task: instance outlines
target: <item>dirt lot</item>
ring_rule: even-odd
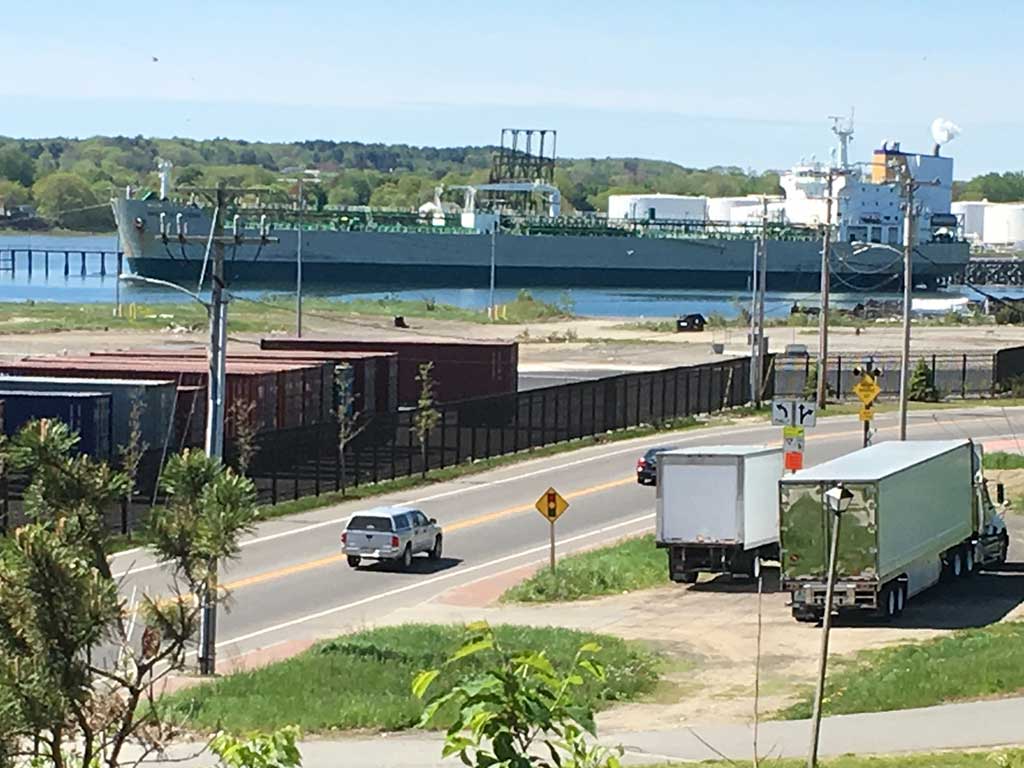
[[[745,329],[711,329],[695,334],[661,333],[620,327],[634,320],[624,318],[580,319],[518,325],[488,325],[476,323],[411,319],[409,330],[395,330],[389,318],[368,316],[343,322],[330,322],[312,317],[307,323],[307,335],[342,335],[359,339],[392,338],[520,340],[520,365],[524,371],[591,368],[607,368],[619,370],[659,368],[707,361],[722,357],[712,351],[712,343],[722,343],[725,355],[747,354]],[[154,345],[203,344],[205,334],[173,331],[155,332],[128,332],[102,331],[0,335],[0,356],[22,356],[28,354],[75,354],[95,350]],[[1007,326],[966,326],[962,327],[923,327],[914,329],[914,351],[989,350],[1021,344],[1021,329]],[[869,327],[856,336],[853,329],[842,327],[830,331],[830,348],[833,352],[898,351],[900,343],[900,329],[893,327]],[[787,344],[803,344],[813,351],[818,343],[815,328],[769,328],[770,349],[781,352]],[[249,346],[258,342],[258,334],[231,334],[235,344]]]
[[[485,619],[493,623],[556,625],[607,633],[648,644],[664,655],[663,683],[649,700],[620,706],[598,716],[603,731],[668,728],[686,724],[752,721],[758,610],[756,587],[749,581],[702,577],[701,582],[690,587],[679,585],[596,600],[544,606],[510,605],[470,605],[472,588],[387,617],[387,623],[422,621],[458,622]],[[1013,538],[1010,563],[998,572],[980,574],[958,583],[942,583],[912,600],[900,620],[889,625],[870,618],[840,618],[830,638],[833,658],[894,643],[921,640],[960,628],[982,626],[1003,620],[1024,620],[1024,515],[1008,516]],[[777,591],[777,572],[767,570],[762,605],[761,713],[771,713],[795,701],[813,682],[820,643],[820,629],[793,621],[784,594]],[[476,592],[493,596],[511,583],[508,578],[493,591],[484,583]],[[514,573],[514,578],[524,578],[528,571]]]

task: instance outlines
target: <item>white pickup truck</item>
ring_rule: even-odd
[[[358,513],[351,518],[341,537],[342,548],[349,565],[354,568],[359,566],[363,559],[400,561],[403,568],[410,568],[414,554],[426,553],[431,560],[439,560],[442,555],[442,530],[434,518],[429,519],[418,509],[407,507],[381,507]]]

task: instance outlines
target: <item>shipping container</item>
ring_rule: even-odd
[[[421,363],[434,362],[433,374],[436,400],[441,403],[486,396],[515,393],[518,386],[518,344],[514,342],[480,342],[470,341],[448,342],[395,340],[391,341],[371,341],[319,338],[268,337],[261,340],[261,349],[269,350],[306,351],[325,352],[370,351],[397,353],[398,359],[398,403],[404,406],[414,406],[419,399],[420,384],[416,379]]]
[[[332,363],[337,371],[339,366],[345,366],[350,371],[342,375],[352,388],[353,404],[355,409],[367,414],[392,412],[398,409],[398,357],[396,353],[350,351],[326,352],[255,350],[236,351],[229,346],[227,361],[242,362],[308,365],[316,363]],[[114,352],[107,351],[90,353],[90,357],[105,358],[123,358],[127,356],[136,358],[205,360],[207,355],[205,348],[196,346],[185,348],[145,348]],[[333,404],[337,404],[339,399],[336,391]]]
[[[251,417],[258,432],[271,431],[293,426],[311,426],[329,419],[332,402],[333,365],[329,363],[293,364],[271,361],[257,363],[228,361],[226,367],[225,414],[231,413],[235,404],[254,403]],[[123,357],[32,357],[0,364],[0,374],[37,376],[42,375],[64,378],[88,378],[169,379],[179,387],[205,387],[208,371],[205,361],[197,359],[143,358],[125,352]],[[234,419],[228,418],[225,425],[225,436],[232,437],[234,433]]]
[[[36,392],[79,392],[106,393],[111,395],[112,443],[114,449],[126,445],[129,439],[131,410],[135,402],[141,403],[140,423],[142,440],[151,448],[161,447],[168,438],[168,430],[172,424],[175,408],[175,387],[172,381],[140,379],[68,378],[60,376],[7,376],[0,369],[0,388]]]
[[[12,436],[33,420],[59,420],[79,435],[77,450],[98,460],[109,461],[112,456],[112,439],[111,395],[97,392],[41,392],[6,389],[0,389],[0,398],[4,403],[4,434]]]

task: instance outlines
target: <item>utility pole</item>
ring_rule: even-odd
[[[762,207],[761,233],[755,245],[753,277],[754,288],[751,315],[751,399],[756,407],[760,407],[763,390],[764,364],[764,321],[767,260],[767,229],[768,225],[767,198],[762,198]]]
[[[829,168],[826,201],[826,217],[822,248],[819,326],[819,349],[817,373],[817,402],[819,408],[825,409],[827,402],[828,323],[829,319],[830,279],[830,256],[832,225],[833,184],[836,173],[835,169]]]
[[[494,301],[495,283],[496,257],[496,236],[500,218],[500,213],[498,213],[496,218],[492,225],[490,248],[490,265],[488,311],[489,319],[493,322],[495,319],[495,305]]]
[[[905,441],[907,433],[907,414],[909,390],[912,293],[913,284],[912,263],[914,232],[914,217],[913,204],[914,182],[908,171],[904,169],[902,180],[904,199],[904,280],[903,301],[901,370],[899,414],[899,440]]]
[[[302,256],[303,234],[303,211],[304,207],[303,180],[301,175],[298,180],[298,207],[296,267],[296,336],[302,338],[302,269],[303,265]]]
[[[258,238],[246,238],[238,228],[230,235],[224,234],[224,222],[229,199],[241,193],[256,190],[228,189],[223,182],[213,189],[195,189],[191,191],[205,194],[214,204],[213,220],[209,236],[190,236],[182,232],[177,235],[180,243],[201,242],[207,244],[210,256],[211,298],[208,306],[209,334],[206,429],[205,434],[205,450],[208,456],[223,461],[224,445],[224,414],[226,382],[226,352],[227,302],[225,295],[225,244],[236,244],[277,242],[277,238],[270,238],[262,227]],[[219,563],[215,561],[208,564],[209,578],[199,598],[200,605],[199,668],[202,675],[216,674],[216,631]],[[167,238],[166,231],[157,236]],[[205,275],[205,263],[201,271]]]

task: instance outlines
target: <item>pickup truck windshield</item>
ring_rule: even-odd
[[[355,516],[349,522],[346,530],[375,531],[392,531],[392,522],[390,518],[385,517]]]

